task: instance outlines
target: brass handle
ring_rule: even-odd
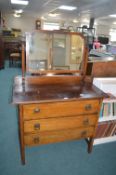
[[[83,119],[83,123],[84,125],[88,125],[89,124],[89,120],[88,119],[85,119],[84,121]]]
[[[40,130],[40,125],[41,124],[38,123],[34,124],[34,129],[38,130],[39,128]]]
[[[85,137],[87,133],[87,131],[82,131],[81,133],[81,137]]]
[[[35,144],[39,143],[39,137],[35,137],[34,139],[33,137],[33,140]]]
[[[93,109],[92,108],[91,104],[87,104],[86,106],[85,104],[85,110],[89,111],[89,110]]]
[[[34,111],[34,113],[39,113],[40,111],[40,109],[39,108],[35,108]]]

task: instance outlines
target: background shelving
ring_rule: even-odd
[[[109,98],[103,100],[103,103],[101,109],[99,121],[94,142],[94,145],[104,143],[113,142],[111,141],[116,141],[116,78],[95,78],[93,82],[94,82],[94,86],[95,85],[105,92],[109,94]]]

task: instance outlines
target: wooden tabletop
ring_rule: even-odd
[[[15,77],[14,82],[13,88],[13,92],[12,103],[15,104],[20,104],[39,103],[59,101],[67,101],[78,100],[91,99],[95,99],[107,97],[107,95],[102,91],[95,86],[89,83],[67,83],[68,84],[49,83],[51,84],[31,83],[26,77],[23,81],[21,76],[17,76],[19,77]]]

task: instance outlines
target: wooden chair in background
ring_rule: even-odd
[[[9,57],[9,67],[21,67],[21,52],[20,45],[16,45],[15,47],[10,50]]]

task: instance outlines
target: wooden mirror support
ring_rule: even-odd
[[[22,76],[24,79],[25,75],[25,71],[26,73],[25,66],[26,68],[25,63],[25,45],[22,41],[22,50],[21,48],[22,52],[21,56],[22,60]]]
[[[83,51],[83,58],[81,66],[81,69],[77,70],[38,70],[27,73],[25,67],[25,52],[24,45],[22,45],[22,76],[18,76],[14,78],[13,93],[13,104],[17,105],[19,110],[19,127],[20,137],[21,159],[23,164],[25,164],[25,146],[35,146],[43,144],[49,144],[59,142],[74,140],[83,139],[87,139],[88,149],[89,154],[92,150],[94,138],[98,122],[100,109],[102,102],[102,100],[105,95],[102,91],[95,87],[93,84],[85,82],[85,76],[87,61],[87,51],[84,42]],[[59,42],[59,40],[55,40],[55,42]]]

